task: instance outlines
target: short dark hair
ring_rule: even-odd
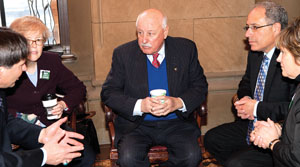
[[[0,66],[8,67],[12,67],[13,65],[18,63],[22,60],[26,59],[28,54],[27,39],[20,34],[16,32],[15,32],[8,28],[0,27]]]
[[[283,30],[288,24],[288,15],[286,10],[281,5],[274,3],[276,2],[268,1],[263,1],[265,2],[260,2],[255,5],[255,7],[261,7],[265,8],[266,12],[265,14],[266,16],[267,21],[269,21],[269,24],[274,23],[280,23],[281,25],[281,30]]]

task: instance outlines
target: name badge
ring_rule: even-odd
[[[50,78],[50,71],[48,70],[40,70],[40,79],[44,79],[49,80]]]

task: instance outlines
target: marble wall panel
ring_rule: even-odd
[[[185,19],[198,18],[217,17],[221,17],[242,16],[246,16],[251,7],[254,3],[254,0],[187,0],[150,0],[150,7],[159,9],[163,11],[170,19]]]
[[[245,39],[244,34],[243,26],[245,25],[246,17],[231,17],[229,18],[223,18],[201,19],[195,19],[194,26],[194,40],[197,44],[199,59],[206,73],[207,72],[217,72],[240,71],[244,71],[246,64],[247,52],[244,48],[246,47],[244,40]]]
[[[68,10],[70,14],[68,18],[69,18],[69,26],[70,40],[71,52],[78,58],[76,62],[65,64],[70,69],[75,73],[81,75],[92,75],[94,71],[93,65],[93,56],[92,39],[93,41],[91,30],[91,16],[90,14],[91,10],[90,6],[90,1],[86,1],[83,5],[80,0],[68,0]]]
[[[101,80],[104,81],[108,72],[110,69],[112,58],[113,50],[120,45],[125,43],[136,39],[136,31],[135,22],[124,22],[120,23],[104,23],[100,26],[102,26],[102,44],[98,54],[97,53],[95,60],[96,64],[95,69],[95,76]]]
[[[147,8],[149,8],[149,0],[133,0],[127,1],[129,0],[101,0],[101,10],[102,16],[103,22],[118,22],[135,21],[137,17],[137,15]]]
[[[231,110],[231,100],[232,96],[237,92],[234,90],[230,91],[221,91],[209,92],[208,97],[208,110],[207,121],[207,125],[202,126],[201,130],[203,135],[204,134],[208,131],[208,130],[224,123],[226,123],[234,121],[234,115],[232,111]]]
[[[182,37],[187,38],[193,40],[193,34],[194,36],[193,30],[194,26],[193,25],[193,21],[192,19],[188,19],[186,20],[168,20],[169,30],[169,35],[175,37]]]
[[[102,144],[109,144],[110,142],[109,133],[107,129],[106,130],[105,119],[104,112],[102,110],[100,106],[100,101],[98,100],[91,100],[93,101],[88,101],[88,110],[91,111],[96,111],[96,115],[93,117],[92,118],[94,125],[97,130],[97,135],[100,146]]]

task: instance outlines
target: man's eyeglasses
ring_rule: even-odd
[[[44,40],[41,38],[39,38],[34,40],[30,39],[27,39],[29,45],[32,45],[34,43],[39,46],[42,46],[44,44]]]
[[[249,28],[253,31],[256,31],[257,29],[269,26],[273,25],[274,23],[271,24],[268,24],[260,26],[258,26],[252,25],[254,26],[250,25],[252,26],[247,25],[243,28],[246,32]]]

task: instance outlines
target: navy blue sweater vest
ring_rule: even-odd
[[[166,63],[165,58],[159,67],[160,68],[155,68],[148,59],[147,63],[148,79],[149,92],[154,89],[165,89],[167,93],[166,95],[169,96],[168,84],[167,73]],[[176,114],[175,113],[171,113],[166,116],[162,116],[158,117],[151,114],[146,114],[144,120],[149,121],[165,120],[169,120],[177,118]],[[149,95],[150,97],[150,92]]]

